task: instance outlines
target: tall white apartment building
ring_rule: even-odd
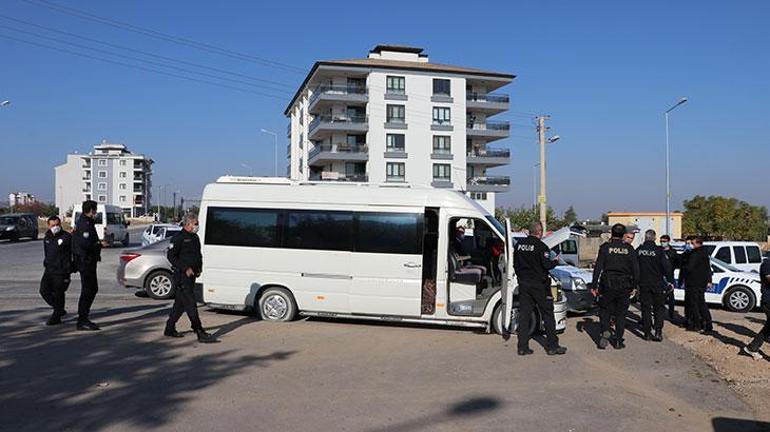
[[[487,169],[510,164],[510,150],[492,144],[509,136],[510,122],[495,120],[493,116],[509,110],[509,96],[494,92],[513,81],[514,75],[428,62],[428,57],[421,48],[385,45],[379,45],[371,50],[367,58],[316,62],[284,112],[291,119],[287,131],[290,142],[287,149],[289,177],[297,180],[342,181],[415,184],[463,190],[493,213],[495,205],[495,193],[507,191],[510,186],[510,176],[488,176]]]
[[[68,154],[65,164],[55,167],[55,203],[62,215],[66,214],[72,207],[90,199],[102,204],[120,206],[126,216],[131,217],[146,215],[150,209],[152,164],[153,160],[143,154],[131,153],[124,144],[113,144],[104,142],[94,146],[93,151],[85,155],[77,154]]]

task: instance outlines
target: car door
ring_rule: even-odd
[[[505,243],[505,257],[506,261],[505,266],[506,272],[501,289],[501,303],[502,325],[504,339],[511,331],[511,324],[513,301],[513,292],[516,288],[514,284],[513,263],[511,229],[510,219],[506,218],[505,223],[506,232],[504,233]]]

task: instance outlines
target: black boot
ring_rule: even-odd
[[[654,336],[653,334],[652,340],[656,342],[662,342],[663,338],[662,334],[662,330],[656,330]]]
[[[600,338],[597,344],[598,349],[605,350],[609,344],[609,340],[610,334],[609,332],[603,332],[600,336]]]
[[[612,344],[615,349],[618,350],[624,349],[626,347],[623,339],[614,339]]]
[[[551,356],[554,355],[562,355],[566,353],[567,349],[566,347],[561,346],[557,346],[546,351],[547,355]]]
[[[200,329],[195,331],[199,343],[214,343],[219,341],[211,334],[202,329]]]
[[[178,338],[180,338],[184,336],[183,334],[178,332],[175,328],[172,328],[166,327],[163,334],[167,337]]]
[[[522,356],[527,355],[533,354],[534,352],[533,350],[528,347],[524,348],[519,348],[518,351],[518,355]]]
[[[51,326],[57,325],[61,323],[61,318],[62,314],[59,312],[54,312],[48,320],[47,319],[46,325]]]
[[[86,331],[96,331],[100,330],[100,327],[91,321],[87,319],[83,319],[85,320],[79,320],[77,323],[76,328],[77,330]]]
[[[644,337],[643,337],[645,341],[649,341],[653,340],[652,334],[648,331],[645,331],[644,333]]]

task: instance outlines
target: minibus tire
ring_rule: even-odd
[[[503,335],[503,331],[501,324],[501,320],[500,316],[502,308],[502,304],[498,304],[493,313],[492,318],[492,327],[493,331],[499,335]],[[530,325],[529,332],[530,337],[534,335],[538,331],[540,327],[540,319],[537,310],[533,310],[529,321]],[[511,332],[513,333],[505,332],[509,335],[515,335],[517,332]]]
[[[277,322],[285,322],[294,320],[297,314],[297,306],[292,294],[287,289],[278,287],[271,287],[264,290],[260,296],[258,302],[258,313],[262,320]]]

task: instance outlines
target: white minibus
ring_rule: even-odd
[[[268,321],[290,321],[298,315],[436,324],[483,328],[501,333],[516,331],[516,284],[506,228],[484,209],[460,191],[400,185],[396,186],[353,183],[300,182],[277,178],[223,177],[204,188],[199,214],[204,270],[200,280],[204,300],[210,307],[237,310],[256,310],[259,316]],[[560,290],[555,288],[555,318],[559,331],[566,326],[566,304]],[[543,324],[537,310],[530,319],[530,331],[534,331]],[[472,236],[462,235],[461,227],[473,232]]]
[[[118,242],[123,246],[128,246],[130,242],[129,233],[127,228],[130,223],[126,220],[122,207],[111,205],[97,204],[97,213],[94,219],[95,223],[94,225],[100,240],[105,241],[111,245]],[[76,204],[74,208],[72,223],[74,227],[81,214],[81,206]]]

